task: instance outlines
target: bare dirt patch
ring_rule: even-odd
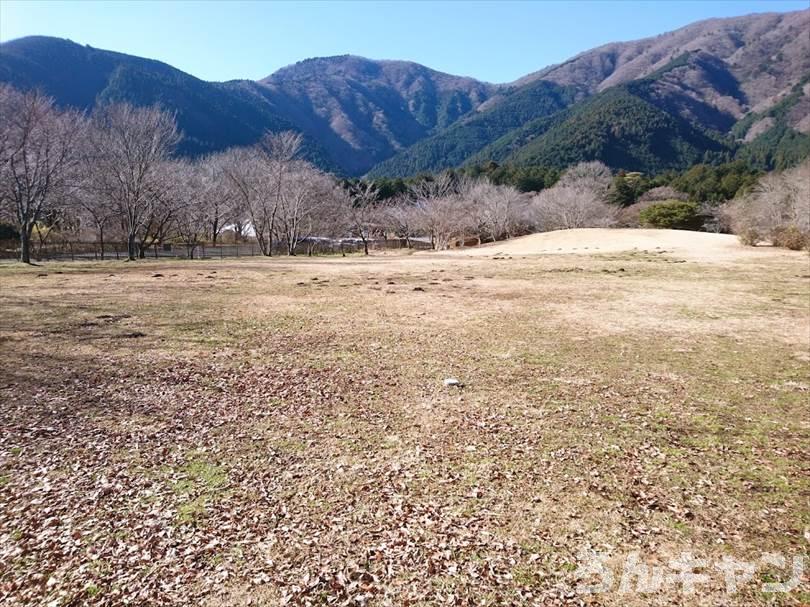
[[[590,255],[604,253],[634,252],[675,257],[672,261],[683,259],[705,262],[724,262],[778,255],[796,257],[797,254],[783,251],[743,246],[735,235],[719,234],[679,230],[585,228],[581,229],[561,230],[535,234],[502,242],[466,249],[456,253],[471,256],[490,256],[502,258],[512,256],[560,254],[581,254]]]

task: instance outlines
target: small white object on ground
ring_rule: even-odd
[[[453,378],[446,378],[443,383],[447,387],[455,386],[456,387],[462,387],[462,386],[461,382],[457,379]]]

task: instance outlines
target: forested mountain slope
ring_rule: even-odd
[[[397,61],[376,61],[347,55],[336,57],[310,59],[282,69],[261,81],[267,90],[266,94],[286,117],[324,145],[349,173],[363,173],[372,166],[428,136],[435,131],[449,127],[461,117],[476,109],[496,92],[498,87],[472,79],[448,75],[411,62]]]
[[[181,149],[182,153],[197,154],[254,143],[264,131],[300,130],[308,137],[310,155],[323,166],[348,174],[359,174],[438,129],[444,128],[477,107],[497,90],[496,86],[471,79],[447,75],[414,63],[393,61],[374,61],[352,56],[331,57],[304,61],[279,71],[261,81],[205,82],[161,62],[80,45],[64,39],[34,36],[0,44],[0,80],[21,88],[41,88],[61,105],[90,110],[97,104],[109,101],[127,101],[139,106],[158,103],[175,113],[185,136]]]
[[[196,155],[253,143],[266,131],[297,130],[305,134],[307,156],[326,169],[351,176],[406,176],[488,161],[561,166],[579,160],[601,159],[612,167],[650,172],[685,167],[694,162],[740,158],[766,169],[787,166],[810,154],[810,9],[791,13],[772,13],[703,21],[648,39],[603,45],[508,84],[496,85],[439,72],[413,62],[372,60],[349,55],[304,60],[280,70],[259,81],[206,82],[160,62],[77,44],[67,40],[35,36],[0,44],[0,80],[21,88],[41,88],[61,105],[89,110],[106,101],[126,101],[138,105],[158,104],[175,113],[184,136],[180,153]]]
[[[266,104],[258,104],[230,92],[230,86],[203,81],[161,62],[81,45],[62,39],[46,37],[29,37],[0,44],[0,81],[9,83],[19,88],[40,88],[53,97],[59,105],[91,110],[97,104],[109,101],[126,101],[136,105],[147,105],[158,103],[167,109],[176,112],[178,122],[185,135],[181,150],[190,154],[199,154],[235,145],[245,145],[255,142],[265,130],[281,130],[295,127]]]
[[[512,114],[508,99],[540,83],[554,84],[577,92],[578,108],[558,115],[538,113],[509,132],[492,133],[497,137],[461,161],[458,153],[441,155],[444,150],[456,151],[469,137],[459,124],[431,137],[374,168],[370,174],[403,176],[425,170],[437,170],[466,163],[490,160],[524,163],[549,162],[555,166],[573,159],[601,159],[615,168],[654,170],[664,167],[681,168],[693,158],[734,156],[749,159],[766,168],[783,166],[806,154],[810,140],[810,88],[805,86],[810,72],[810,10],[782,14],[774,13],[698,22],[669,33],[643,40],[605,45],[520,79],[508,91],[484,106],[486,115]],[[620,87],[632,83],[644,85],[632,90]],[[461,124],[475,124],[476,118],[466,118]],[[656,141],[663,137],[675,137],[668,143]],[[613,90],[622,91],[608,96],[599,96]],[[629,119],[633,116],[642,117],[641,123]],[[718,148],[718,139],[728,139]],[[771,114],[778,113],[778,122]]]

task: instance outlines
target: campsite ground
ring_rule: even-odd
[[[807,555],[810,532],[810,267],[806,254],[766,250],[693,254],[698,246],[576,251],[554,245],[555,255],[533,255],[521,240],[476,254],[423,254],[362,257],[170,262],[111,262],[0,266],[0,604],[237,604],[506,605],[605,604],[797,605],[810,600],[807,583],[788,593],[763,593],[763,584],[789,579],[793,556]],[[636,550],[641,561],[673,573],[671,560],[687,552],[705,561],[694,594],[676,577],[665,577],[659,593],[639,594],[636,580],[619,592],[623,568]],[[577,595],[578,576],[588,553],[604,556],[614,581],[605,593]],[[752,579],[732,595],[718,566],[723,556],[753,563]],[[787,559],[783,569],[762,554],[779,553]],[[444,387],[449,377],[460,379],[464,388]]]

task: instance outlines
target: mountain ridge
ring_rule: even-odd
[[[195,156],[256,141],[265,130],[299,130],[305,135],[307,156],[324,168],[346,175],[401,176],[459,166],[484,159],[489,152],[506,162],[526,162],[547,145],[562,151],[555,157],[591,159],[599,145],[592,145],[598,134],[581,143],[539,142],[550,135],[536,129],[554,115],[556,137],[583,136],[578,126],[563,119],[582,119],[581,103],[596,98],[588,107],[608,122],[623,123],[622,108],[634,108],[653,122],[667,121],[673,131],[686,135],[683,146],[696,148],[716,139],[725,141],[723,154],[734,156],[747,146],[756,150],[747,155],[759,162],[776,164],[776,158],[792,158],[810,144],[810,87],[795,89],[810,73],[810,9],[785,13],[766,13],[700,21],[650,38],[605,44],[509,83],[495,84],[441,72],[411,61],[366,59],[352,54],[310,58],[288,65],[261,79],[207,82],[161,62],[44,36],[34,36],[0,43],[0,80],[22,88],[40,87],[61,105],[88,110],[105,101],[128,101],[137,105],[158,103],[175,113],[185,136],[180,152]],[[635,82],[644,82],[644,94],[604,98],[601,93]],[[649,159],[636,168],[646,170],[669,165],[671,159],[649,156],[649,137],[643,136]],[[602,160],[619,169],[621,141],[612,141]],[[771,115],[787,98],[791,105],[787,110]],[[517,149],[522,140],[534,152]],[[695,158],[694,150],[678,158]],[[580,105],[576,113],[560,114]],[[501,159],[506,145],[511,151]]]
[[[587,98],[629,82],[648,80],[652,83],[644,101],[651,103],[680,122],[679,130],[697,129],[731,137],[731,130],[737,122],[757,109],[762,113],[788,95],[798,81],[810,72],[810,10],[787,13],[763,13],[729,18],[700,21],[660,35],[635,41],[610,43],[579,54],[564,62],[533,73],[515,82],[516,90],[545,81],[564,86],[576,86]],[[452,163],[443,163],[431,149],[454,149],[458,127],[431,137],[394,156],[371,170],[370,176],[403,176],[424,171],[435,171],[450,167]],[[803,102],[795,104],[801,108],[782,121],[791,147],[807,148],[810,129],[809,111]],[[486,157],[486,153],[500,138],[490,141],[483,139],[477,142],[478,148],[461,164],[491,160],[513,162],[532,155],[515,151],[514,155]],[[771,159],[786,155],[779,149],[782,139],[772,135],[770,144],[755,157],[766,160],[764,168],[779,166]],[[579,159],[605,161],[614,168],[630,168],[616,165],[620,160],[612,155],[578,154]],[[635,168],[647,171],[668,161],[660,159]],[[505,111],[495,102],[486,109],[491,112]],[[511,134],[514,141],[519,135],[524,125]],[[728,152],[736,154],[736,144],[731,144]],[[779,60],[762,60],[773,56]]]

